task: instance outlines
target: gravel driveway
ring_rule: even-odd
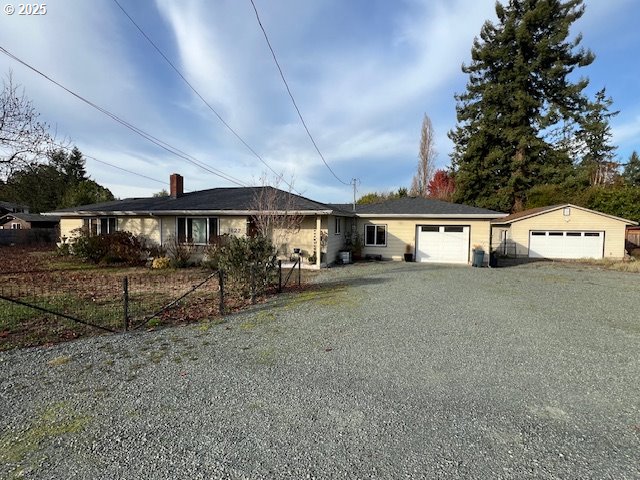
[[[640,478],[640,276],[581,267],[542,263],[496,270],[384,262],[331,269],[319,274],[320,289],[278,298],[251,311],[226,318],[226,322],[88,339],[50,347],[0,353],[0,477],[55,479],[368,478],[615,478]]]

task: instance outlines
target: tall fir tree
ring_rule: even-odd
[[[591,185],[603,185],[612,183],[617,174],[619,165],[615,160],[615,152],[617,147],[612,144],[612,134],[609,120],[620,112],[609,110],[613,102],[611,98],[607,97],[605,87],[596,93],[594,102],[590,103],[588,108],[581,122],[581,127],[578,131],[576,137],[581,149],[580,167],[586,172]]]
[[[640,157],[636,151],[633,151],[629,159],[624,168],[622,175],[626,184],[630,186],[640,187]]]
[[[588,102],[582,93],[589,80],[583,79],[573,82],[567,77],[578,67],[589,65],[595,59],[591,52],[579,47],[581,36],[568,40],[571,25],[584,14],[583,0],[509,0],[507,4],[496,3],[497,24],[486,21],[473,45],[471,63],[461,68],[469,77],[465,92],[456,96],[458,126],[448,134],[455,144],[451,161],[456,175],[456,201],[506,211],[517,211],[523,208],[527,192],[533,185],[561,181],[572,168],[572,160],[566,151],[555,147],[548,133],[564,122],[577,121]]]

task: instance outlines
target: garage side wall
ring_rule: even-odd
[[[626,223],[600,215],[580,210],[572,207],[570,216],[564,217],[562,209],[546,213],[512,223],[509,232],[509,237],[515,245],[517,256],[529,256],[529,232],[533,230],[550,231],[548,230],[567,231],[605,231],[604,248],[604,258],[623,258],[625,253],[625,235]],[[501,227],[494,227],[496,229]]]
[[[387,246],[364,246],[363,255],[382,255],[382,259],[403,260],[407,245],[410,245],[411,252],[415,256],[416,226],[421,225],[443,225],[470,226],[469,263],[472,258],[472,248],[477,245],[482,247],[486,253],[490,251],[490,242],[491,228],[489,220],[467,219],[463,218],[457,219],[426,219],[412,218],[402,219],[378,217],[380,218],[359,218],[357,231],[364,241],[365,225],[387,225]],[[488,261],[488,255],[485,255],[485,260]]]

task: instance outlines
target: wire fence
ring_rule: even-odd
[[[249,298],[245,298],[226,283],[226,277],[221,271],[195,270],[149,271],[138,274],[101,274],[96,270],[82,274],[70,274],[63,271],[43,273],[39,271],[1,278],[0,285],[0,350],[14,347],[52,343],[103,332],[119,332],[162,325],[180,324],[218,317],[249,302],[256,303],[256,297],[269,293],[252,279]],[[282,291],[293,276],[300,286],[300,264],[284,269],[279,262],[276,283],[269,287],[273,293]]]

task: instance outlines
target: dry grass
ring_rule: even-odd
[[[578,260],[570,263],[586,264],[587,265],[599,267],[608,270],[635,273],[640,273],[640,262],[631,256],[631,259],[622,260],[612,259],[595,259],[591,260],[585,259]]]

